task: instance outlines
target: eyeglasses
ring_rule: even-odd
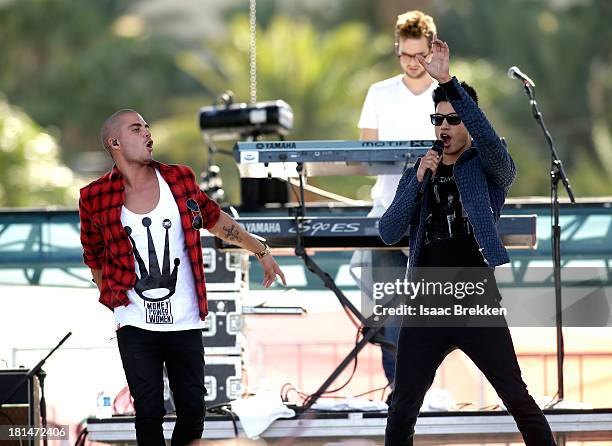
[[[188,208],[192,214],[192,225],[193,229],[198,230],[202,229],[203,225],[203,221],[201,211],[198,204],[196,200],[189,198],[186,203]]]
[[[418,60],[417,57],[418,56],[425,58],[430,55],[430,52],[424,53],[411,54],[403,52],[398,50],[396,53],[397,57],[400,58],[409,59],[407,60],[413,59]]]
[[[430,115],[431,123],[435,126],[441,126],[445,118],[447,120],[448,124],[453,126],[458,125],[462,122],[461,118],[458,114],[454,113],[448,114],[446,115],[437,113]]]

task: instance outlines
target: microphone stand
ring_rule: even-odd
[[[41,390],[40,407],[40,412],[42,428],[46,430],[47,426],[46,400],[44,390],[44,381],[46,377],[46,373],[41,367],[36,374],[38,379]],[[48,442],[47,435],[43,435],[43,445],[47,446]]]
[[[13,389],[9,395],[0,403],[0,407],[9,401],[17,392],[21,388],[23,384],[34,376],[38,377],[39,384],[41,389],[40,410],[42,426],[43,428],[47,428],[46,407],[46,402],[44,392],[44,382],[46,375],[42,368],[48,358],[72,335],[72,332],[68,332],[51,351],[22,378]],[[45,446],[47,445],[47,436],[43,436],[43,442]]]
[[[522,79],[525,92],[529,98],[533,116],[544,134],[551,156],[551,168],[550,172],[551,184],[551,211],[553,219],[551,235],[554,279],[556,319],[557,376],[558,380],[557,400],[546,407],[551,408],[564,400],[563,366],[564,360],[564,344],[562,326],[561,273],[561,250],[560,246],[561,236],[561,229],[559,224],[560,204],[558,200],[558,192],[559,180],[563,185],[572,204],[576,202],[569,181],[557,152],[551,135],[544,122],[542,114],[535,99],[535,86]]]

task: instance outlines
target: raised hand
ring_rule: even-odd
[[[422,56],[417,54],[417,59],[428,73],[432,77],[440,83],[444,83],[450,81],[451,77],[449,73],[449,48],[446,42],[438,39],[435,34],[432,41],[432,56],[429,62]]]

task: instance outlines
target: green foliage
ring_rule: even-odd
[[[276,15],[266,29],[259,29],[257,44],[258,100],[284,99],[293,107],[295,123],[290,139],[354,139],[358,137],[357,122],[366,91],[370,84],[382,78],[383,72],[377,62],[390,46],[391,41],[370,35],[364,27],[356,24],[346,24],[334,30],[320,34],[310,23]],[[211,55],[207,58],[194,51],[186,51],[178,55],[177,59],[180,66],[209,89],[219,94],[228,89],[234,91],[237,101],[249,101],[248,41],[248,21],[243,17],[237,17],[230,23],[228,33],[230,38],[211,43],[208,48]],[[195,146],[203,147],[202,139],[197,134],[193,111],[206,103],[204,96],[182,102],[181,109],[190,111],[175,118],[156,124],[158,147],[166,147],[173,142],[172,152],[174,159],[192,159]],[[341,182],[336,178],[311,181],[317,184],[332,187],[335,192],[354,197],[360,185],[372,183],[370,178],[344,178]],[[228,158],[219,158],[231,202],[238,202],[237,190],[231,186],[239,184],[233,177],[237,169],[227,166],[233,162]],[[193,129],[187,137],[188,123]]]
[[[50,204],[76,206],[77,198],[76,190],[81,182],[74,177],[73,172],[59,161],[59,147],[53,136],[45,132],[24,113],[18,109],[9,105],[4,99],[0,98],[0,207],[16,207],[21,206],[38,207]]]
[[[121,108],[136,108],[151,120],[168,115],[168,100],[176,94],[186,94],[196,88],[196,84],[175,66],[173,54],[176,45],[166,37],[154,36],[145,22],[138,18],[122,23],[134,3],[115,0],[79,1],[64,0],[22,0],[2,3],[0,7],[0,51],[3,61],[0,71],[0,90],[8,97],[10,102],[20,107],[42,126],[54,126],[61,130],[62,155],[65,160],[74,161],[75,157],[85,150],[100,150],[98,135],[100,124],[108,115]]]

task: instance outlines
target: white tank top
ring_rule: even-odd
[[[203,328],[203,323],[200,319],[194,278],[186,245],[178,207],[167,183],[156,168],[160,191],[160,198],[156,208],[146,214],[137,214],[122,206],[121,222],[132,243],[134,255],[134,266],[137,277],[136,285],[127,292],[131,305],[114,308],[114,312],[117,329],[125,325],[129,325],[152,331],[171,331]]]

